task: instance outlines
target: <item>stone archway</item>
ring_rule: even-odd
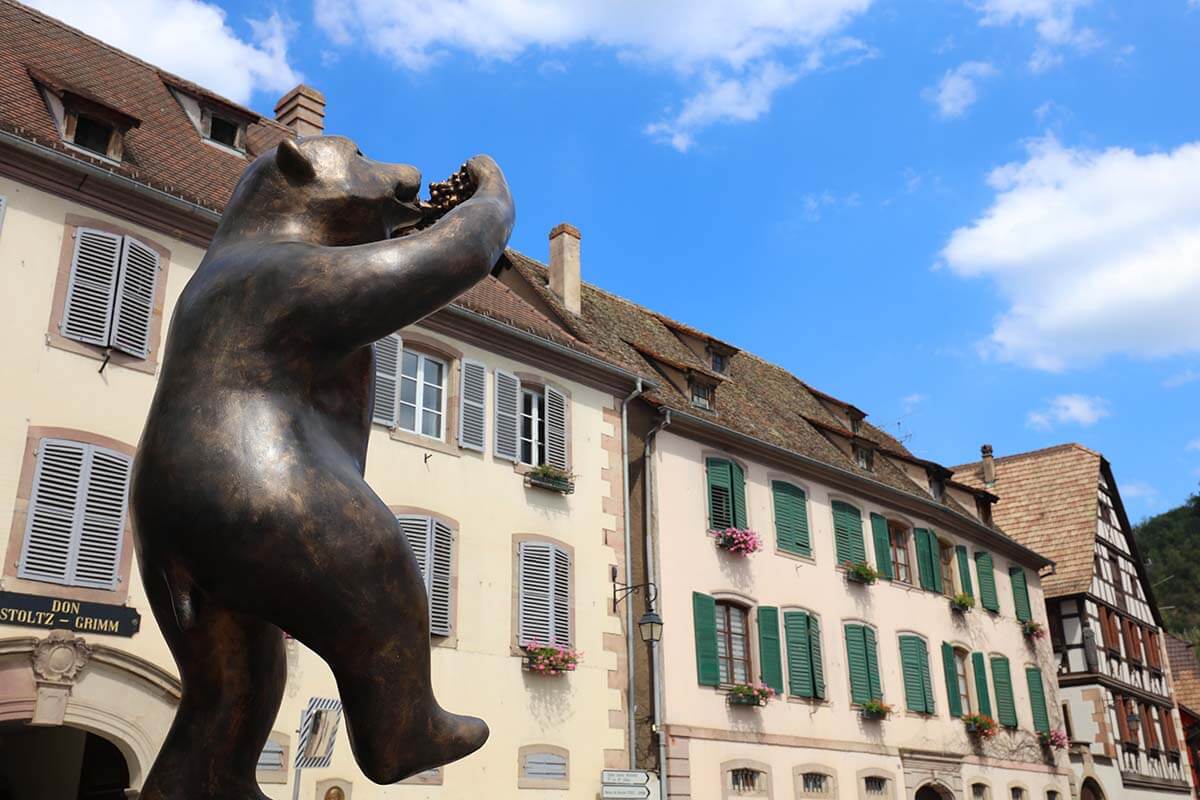
[[[930,783],[920,786],[914,794],[914,800],[954,800],[954,795],[952,791],[946,787],[938,783]]]
[[[71,633],[55,629],[43,638],[25,637],[0,640],[0,723],[19,723],[39,727],[65,727],[98,737],[118,749],[128,770],[129,788],[139,789],[171,725],[180,696],[180,683],[174,676],[150,662],[116,647],[93,645]]]
[[[1089,777],[1083,781],[1080,794],[1080,800],[1106,800],[1107,797],[1099,783],[1095,778]]]

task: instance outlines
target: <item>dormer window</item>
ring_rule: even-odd
[[[864,445],[854,444],[853,449],[855,460],[857,464],[861,469],[868,470],[873,470],[874,450]]]
[[[987,499],[983,497],[976,497],[976,504],[978,516],[981,522],[985,525],[991,526],[993,524],[992,517],[992,511],[991,502]]]
[[[84,115],[76,115],[74,119],[74,129],[69,139],[76,145],[104,157],[109,157],[113,138],[116,132],[113,126],[92,117]]]
[[[189,120],[206,143],[243,154],[246,149],[246,131],[249,124],[257,121],[257,116],[195,86],[164,77],[165,82]]]
[[[712,371],[723,374],[726,372],[728,364],[728,357],[723,353],[718,352],[714,350],[711,354],[711,361]]]
[[[930,491],[932,498],[936,501],[940,502],[943,500],[944,490],[944,482],[943,478],[933,477],[930,480]]]
[[[29,74],[41,92],[46,105],[58,128],[64,142],[78,149],[112,161],[121,161],[124,153],[124,136],[129,129],[138,127],[140,120],[110,105],[105,101],[83,90],[72,88],[56,78],[29,67]]]
[[[237,123],[213,114],[210,118],[210,129],[209,138],[213,141],[234,149],[241,149],[240,142],[242,127]]]
[[[692,406],[706,410],[712,410],[714,403],[714,386],[694,379],[690,383]]]

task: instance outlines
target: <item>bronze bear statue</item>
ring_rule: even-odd
[[[370,161],[345,137],[316,137],[283,142],[251,163],[234,191],[211,245],[174,309],[156,392],[135,459],[131,503],[138,562],[153,612],[180,669],[183,696],[172,726],[142,790],[142,800],[265,800],[255,780],[255,764],[279,712],[286,675],[283,630],[322,656],[336,677],[352,750],[366,777],[388,784],[467,755],[483,745],[489,732],[483,720],[446,713],[431,688],[427,600],[418,565],[389,508],[364,481],[373,387],[373,342],[434,312],[486,276],[501,256],[512,229],[515,211],[504,176],[490,157],[476,156],[463,167],[473,193],[430,225],[416,168]]]

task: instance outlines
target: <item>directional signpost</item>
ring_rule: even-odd
[[[651,779],[651,774],[643,770],[603,770],[601,778],[602,782],[601,800],[647,800],[651,795],[650,783]]]

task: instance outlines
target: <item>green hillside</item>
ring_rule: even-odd
[[[1200,494],[1194,494],[1181,506],[1144,520],[1134,527],[1134,534],[1141,553],[1146,562],[1154,594],[1168,629],[1180,635],[1193,634],[1200,630]]]

